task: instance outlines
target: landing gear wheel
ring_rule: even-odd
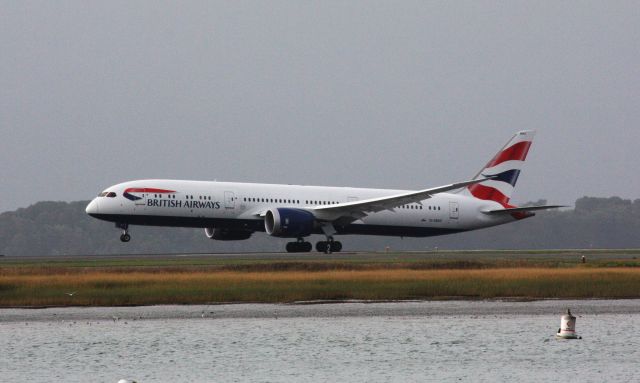
[[[310,242],[300,241],[296,241],[298,242],[288,242],[286,245],[286,251],[289,252],[309,252],[312,250],[312,246]]]
[[[327,249],[327,242],[325,241],[320,241],[316,243],[316,249],[317,251],[322,253],[326,253]]]
[[[322,253],[329,254],[334,250],[334,245],[333,241],[318,241],[316,245],[316,249],[317,251]]]
[[[123,242],[129,242],[131,238],[131,237],[128,233],[124,233],[120,236],[120,240]]]
[[[317,242],[316,246],[316,250],[321,253],[330,254],[334,252],[340,252],[342,249],[342,243],[338,241],[334,241],[332,237],[328,237],[328,241],[321,241]]]

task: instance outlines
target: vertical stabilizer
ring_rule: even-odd
[[[468,186],[465,190],[477,199],[496,201],[507,208],[519,175],[531,145],[535,132],[533,131],[520,131],[513,136],[509,141],[485,166],[473,179],[486,178],[493,178],[490,180],[486,181],[481,184],[475,184]]]

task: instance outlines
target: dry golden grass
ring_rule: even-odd
[[[125,273],[84,268],[68,269],[43,269],[33,268],[29,271],[4,269],[0,273],[0,306],[99,305],[183,304],[217,302],[288,302],[301,300],[378,299],[383,300],[406,299],[441,299],[451,297],[484,298],[514,297],[527,298],[627,298],[640,296],[640,269],[634,268],[522,268],[459,270],[421,270],[399,269],[362,270],[247,272],[217,270],[195,271],[176,270],[160,272],[156,270],[142,271],[129,270]],[[76,291],[73,297],[65,294]]]

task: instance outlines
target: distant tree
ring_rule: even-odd
[[[93,219],[85,214],[84,210],[88,201],[64,202],[37,202],[31,206],[0,214],[0,254],[25,256],[36,255],[163,253],[268,251],[283,251],[286,239],[273,238],[263,233],[255,233],[250,240],[225,242],[207,239],[202,229],[150,227],[132,226],[133,240],[125,245],[119,241],[119,231],[110,223]],[[393,250],[458,249],[588,248],[640,248],[640,198],[633,201],[614,197],[606,198],[584,197],[577,200],[574,209],[538,212],[536,217],[510,224],[459,234],[427,238],[407,238],[360,236],[346,236],[340,239],[347,250],[383,250],[388,246]],[[547,204],[547,200],[542,199],[522,206]],[[311,240],[321,240],[319,236]]]

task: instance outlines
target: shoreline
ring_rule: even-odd
[[[91,308],[142,308],[172,306],[187,307],[216,306],[257,305],[290,306],[314,306],[329,305],[360,304],[366,305],[383,304],[422,303],[445,302],[461,302],[474,303],[478,302],[497,303],[522,303],[543,302],[572,301],[587,302],[591,301],[595,302],[600,301],[637,301],[640,303],[640,295],[636,297],[597,297],[591,298],[569,297],[558,298],[548,297],[544,298],[526,297],[506,297],[484,298],[456,297],[441,297],[418,299],[363,300],[354,299],[342,300],[318,300],[286,302],[262,302],[258,301],[252,302],[240,301],[193,303],[144,304],[114,305],[109,306],[89,305],[54,305],[32,306],[0,306],[0,313],[4,310],[36,310],[55,309],[76,308],[80,309]]]
[[[315,305],[304,305],[251,303],[212,305],[168,305],[121,307],[64,307],[41,309],[0,309],[0,325],[22,322],[63,322],[71,324],[83,325],[94,323],[117,325],[133,325],[136,321],[155,320],[192,320],[197,321],[251,319],[281,320],[285,319],[310,318],[327,320],[358,317],[403,318],[421,318],[452,317],[460,319],[517,317],[550,316],[555,327],[557,318],[569,308],[576,316],[595,318],[600,315],[640,315],[640,299],[606,300],[601,299],[589,300],[554,300],[527,302],[513,302],[493,300],[487,301],[415,301],[367,303],[357,302],[334,303]]]

